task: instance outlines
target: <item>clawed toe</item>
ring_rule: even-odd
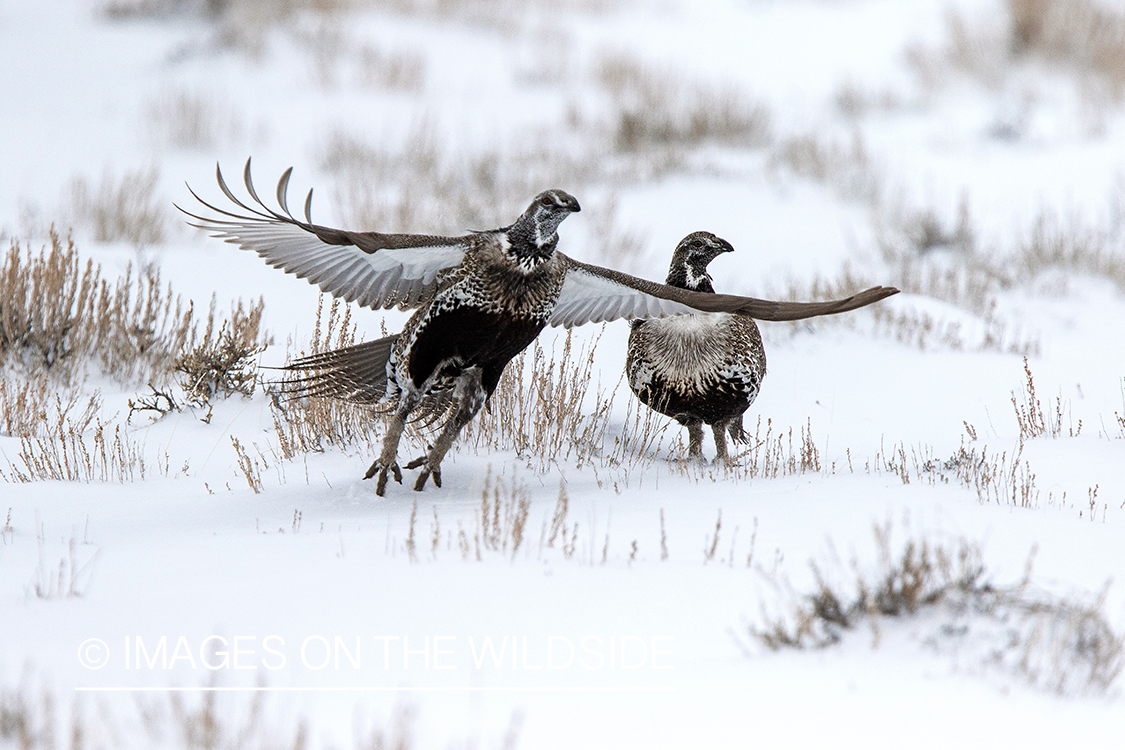
[[[402,473],[400,468],[395,461],[386,466],[380,461],[377,460],[370,466],[363,479],[369,479],[378,474],[378,478],[376,488],[376,493],[379,497],[384,495],[389,473],[393,474],[395,481],[400,484],[402,483]]]
[[[434,485],[439,488],[442,486],[440,468],[429,468],[428,461],[430,458],[430,453],[419,457],[406,464],[405,468],[409,470],[420,468],[423,469],[416,480],[414,487],[414,491],[422,491],[428,479],[432,476]],[[434,446],[429,446],[429,450],[432,452]]]
[[[440,469],[433,469],[432,471],[428,468],[423,468],[418,477],[414,486],[414,490],[419,492],[423,490],[427,480],[432,476],[434,485],[439,488],[442,486]]]
[[[439,489],[442,485],[440,468],[430,469],[427,464],[427,456],[422,456],[411,461],[401,468],[398,464],[393,462],[386,466],[379,460],[375,461],[365,474],[364,479],[369,479],[377,475],[376,493],[379,497],[384,495],[389,476],[393,474],[395,481],[402,484],[402,468],[409,470],[422,468],[414,485],[414,491],[422,491],[428,480],[432,477],[433,483]]]

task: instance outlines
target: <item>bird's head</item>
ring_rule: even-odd
[[[560,189],[550,189],[542,192],[536,196],[527,209],[508,230],[510,250],[521,264],[528,263],[535,264],[550,257],[557,243],[557,230],[562,221],[570,214],[581,210],[578,201],[568,193]]]
[[[707,270],[709,263],[720,254],[733,251],[733,247],[726,241],[709,232],[699,231],[688,235],[679,243],[674,252],[666,282],[668,285],[695,291],[714,292]]]

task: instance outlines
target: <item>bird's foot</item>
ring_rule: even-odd
[[[414,491],[419,492],[423,490],[427,480],[432,476],[434,485],[440,489],[442,485],[440,468],[431,469],[426,465],[419,474],[414,486]]]
[[[369,468],[364,477],[365,480],[373,477],[378,474],[376,489],[377,496],[384,496],[388,478],[388,473],[392,473],[396,482],[402,484],[402,472],[396,461],[386,463],[381,459],[375,461]]]
[[[408,470],[423,468],[416,480],[414,488],[415,491],[422,491],[428,479],[432,476],[434,485],[439,488],[442,486],[441,481],[440,465],[431,469],[427,464],[429,457],[428,455],[423,455],[411,461],[404,466]]]
[[[427,456],[423,455],[407,463],[404,468],[408,470],[412,470],[421,467],[426,462]]]

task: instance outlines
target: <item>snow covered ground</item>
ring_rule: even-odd
[[[1125,546],[1125,109],[1117,59],[1082,34],[1084,19],[1125,25],[1114,4],[860,0],[461,2],[213,2],[0,0],[0,236],[37,252],[54,223],[112,278],[146,262],[198,309],[263,298],[267,367],[308,346],[318,306],[316,290],[186,226],[170,204],[215,197],[214,162],[233,177],[250,155],[261,195],[292,164],[294,196],[315,187],[314,219],[347,228],[455,232],[510,222],[540,188],[564,187],[584,206],[559,232],[568,255],[661,280],[678,239],[707,228],[736,247],[711,267],[717,290],[763,296],[839,291],[845,283],[899,285],[904,293],[845,319],[762,325],[770,371],[746,426],[772,438],[734,468],[684,466],[677,425],[634,460],[613,460],[637,407],[621,380],[626,324],[577,330],[575,347],[595,345],[590,392],[615,393],[600,451],[583,461],[465,440],[447,459],[441,489],[392,485],[383,499],[360,476],[373,457],[367,441],[284,459],[268,397],[218,399],[206,423],[203,408],[129,419],[128,402],[148,389],[93,368],[77,392],[101,395],[100,419],[121,428],[146,462],[130,481],[18,481],[25,441],[0,434],[0,742],[15,746],[612,747],[876,746],[1118,747],[1125,728],[1121,689]],[[780,618],[792,631],[820,576],[844,595],[887,574],[910,542],[979,560],[993,588],[896,617],[866,615],[831,646],[771,649],[755,635]],[[145,219],[123,229],[98,227],[100,201],[128,182],[142,187],[105,207]],[[1018,48],[1013,17],[1039,4],[1048,30]],[[405,314],[354,310],[360,336],[400,327]],[[1048,435],[1022,435],[1017,412],[1041,404]],[[2,377],[13,388],[28,378],[9,356]],[[553,329],[542,346],[562,351]]]

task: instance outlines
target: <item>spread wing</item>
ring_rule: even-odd
[[[844,312],[868,305],[899,292],[894,287],[875,287],[844,299],[826,302],[804,303],[770,301],[732,295],[695,292],[637,278],[617,271],[579,262],[563,255],[567,265],[567,272],[560,296],[552,312],[550,325],[568,327],[617,319],[646,319],[701,312],[726,312],[768,321],[789,321]]]
[[[216,170],[219,187],[237,210],[228,211],[206,202],[188,186],[194,198],[215,216],[202,216],[175,206],[194,220],[189,223],[241,248],[254,251],[270,265],[309,281],[326,293],[371,308],[416,307],[429,296],[440,272],[460,264],[474,236],[452,237],[344,231],[314,224],[311,219],[311,189],[304,203],[304,221],[294,217],[287,207],[287,190],[292,168],[285,171],[277,185],[278,212],[267,206],[257,195],[251,180],[250,163],[247,159],[244,171],[245,186],[255,206],[242,201],[228,187],[218,166]]]

